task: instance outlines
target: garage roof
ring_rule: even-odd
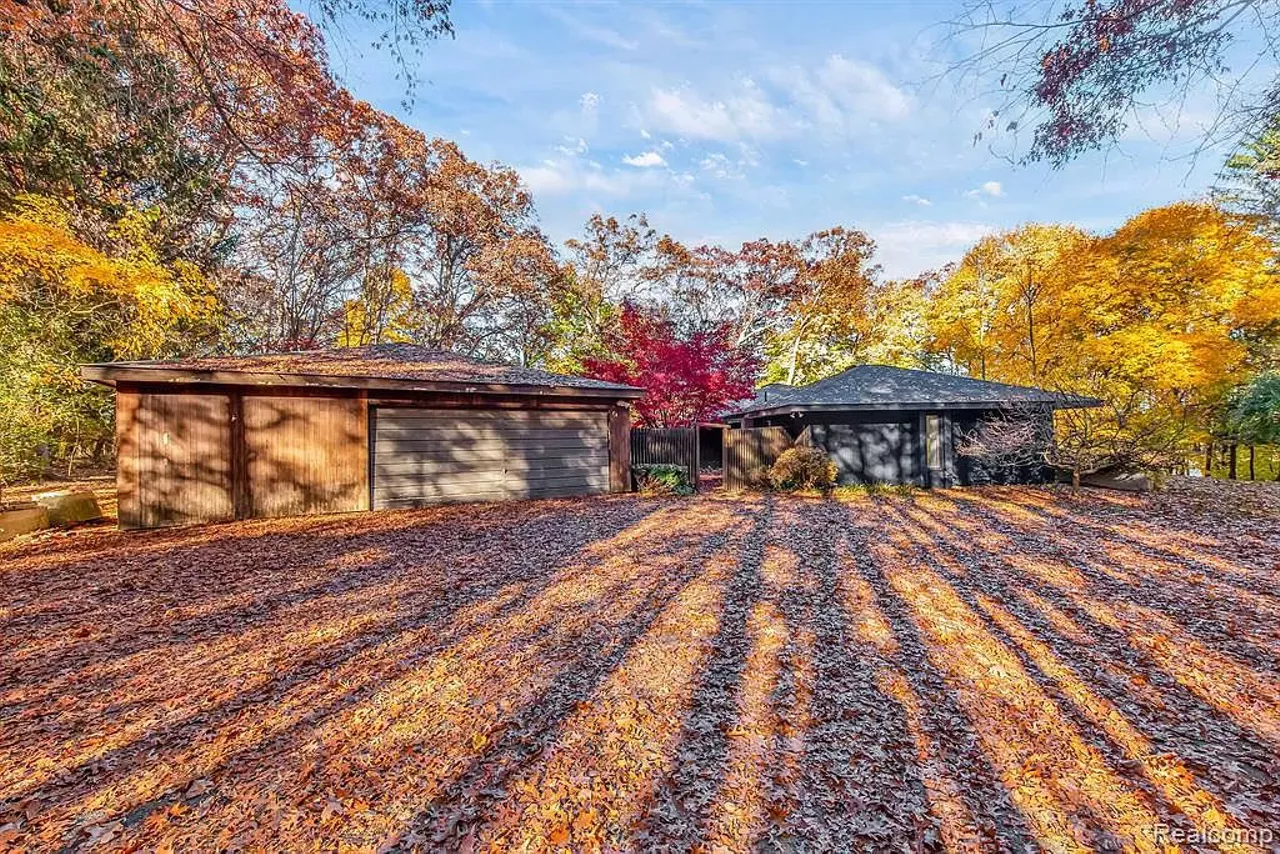
[[[450,351],[407,344],[380,344],[346,348],[337,348],[243,356],[229,356],[92,364],[81,367],[82,376],[89,380],[111,384],[118,382],[207,383],[238,385],[299,385],[375,389],[480,392],[555,393],[628,398],[639,397],[644,391],[636,387],[476,359]]]
[[[1045,404],[1058,408],[1096,407],[1102,402],[1094,398],[1054,392],[1036,388],[974,379],[966,377],[880,365],[858,365],[832,377],[804,386],[769,385],[759,391],[756,399],[730,413],[728,417],[784,413],[795,411],[842,409],[867,409],[971,408],[1009,406],[1020,404]]]

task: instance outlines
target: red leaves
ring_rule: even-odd
[[[617,326],[606,333],[606,344],[612,355],[606,358],[591,358],[583,361],[587,376],[644,387],[647,394],[633,405],[638,423],[647,427],[687,426],[715,419],[730,403],[752,397],[758,362],[748,353],[731,345],[727,327],[709,332],[699,331],[682,338],[672,321],[651,310],[627,302],[623,307]]]

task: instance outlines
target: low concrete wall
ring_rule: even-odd
[[[50,527],[48,513],[44,507],[37,506],[30,508],[25,508],[0,512],[0,543],[22,534],[44,529]]]

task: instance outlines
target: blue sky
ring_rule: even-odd
[[[601,3],[455,0],[456,39],[428,44],[417,66],[421,83],[412,110],[403,108],[404,87],[387,58],[335,44],[334,66],[354,93],[431,135],[454,139],[475,160],[500,161],[519,170],[535,197],[544,231],[558,244],[576,234],[589,214],[647,212],[652,226],[690,244],[796,237],[834,225],[861,228],[879,243],[878,259],[888,275],[910,275],[959,257],[981,234],[1031,221],[1072,223],[1093,230],[1108,230],[1144,208],[1205,193],[1219,167],[1222,151],[1187,158],[1197,125],[1195,104],[1149,112],[1115,152],[1086,156],[1058,171],[1041,166],[1018,166],[972,139],[998,104],[982,94],[990,81],[937,78],[957,45],[942,43],[941,23],[957,13],[959,4],[948,2],[712,2]]]

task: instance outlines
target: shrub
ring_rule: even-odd
[[[838,470],[825,451],[809,447],[796,447],[785,450],[774,463],[769,472],[769,482],[775,489],[788,491],[804,489],[816,489],[826,492],[834,485]]]
[[[643,493],[658,495],[675,495],[686,496],[692,494],[695,490],[686,467],[672,464],[642,464],[633,466],[632,471],[637,490]]]

